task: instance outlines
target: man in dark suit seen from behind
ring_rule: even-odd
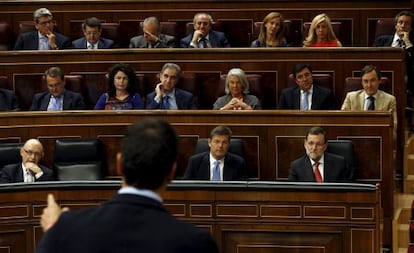
[[[230,44],[227,39],[224,33],[217,31],[212,30],[212,26],[213,20],[210,14],[204,13],[196,13],[193,19],[193,23],[194,31],[180,41],[180,48],[223,48],[230,47]]]
[[[72,41],[72,47],[76,49],[108,49],[114,47],[114,41],[109,39],[103,38],[101,37],[102,27],[100,20],[95,17],[87,18],[82,25],[82,29],[85,37]]]
[[[43,147],[41,143],[36,139],[28,139],[20,150],[20,154],[22,158],[22,163],[8,165],[4,166],[0,173],[0,182],[3,183],[32,182],[53,180],[53,171],[45,166],[39,164],[39,161],[43,158],[44,154]]]
[[[232,133],[229,127],[222,126],[216,126],[211,132],[208,140],[208,144],[210,148],[210,151],[205,152],[192,156],[189,160],[184,177],[184,179],[197,180],[226,181],[231,180],[247,180],[247,167],[244,158],[228,152],[230,145],[230,141]]]
[[[0,111],[18,111],[19,109],[19,105],[16,96],[16,94],[11,90],[0,88]]]
[[[307,154],[291,163],[289,173],[288,180],[293,181],[312,182],[316,182],[320,183],[325,182],[351,182],[354,178],[354,169],[347,162],[344,157],[326,152],[327,146],[327,133],[322,127],[313,127],[309,129],[304,141],[304,147]]]
[[[184,90],[175,87],[180,77],[181,69],[179,65],[172,63],[166,63],[162,68],[159,75],[160,81],[155,87],[155,91],[148,94],[146,98],[146,109],[167,109],[165,110],[174,109],[196,109],[194,98],[193,94]]]
[[[147,17],[141,24],[143,35],[136,36],[131,38],[129,47],[132,48],[176,48],[176,40],[174,36],[163,34],[161,32],[161,25],[159,20],[155,17]]]
[[[14,47],[14,50],[50,50],[67,49],[71,47],[71,43],[67,37],[59,33],[54,31],[54,22],[52,13],[48,9],[44,8],[39,8],[34,13],[35,31],[26,32],[19,35]]]
[[[331,90],[320,86],[314,83],[311,66],[307,64],[298,64],[294,66],[292,72],[293,76],[297,85],[293,87],[290,87],[283,89],[279,100],[279,109],[289,109],[312,110],[333,110],[337,109],[336,106],[335,99]]]
[[[116,161],[116,166],[120,175],[122,175],[122,187],[115,196],[101,205],[83,210],[69,211],[63,212],[54,199],[53,195],[48,195],[48,205],[43,211],[41,218],[41,225],[46,231],[37,248],[37,253],[50,253],[54,252],[67,253],[141,252],[162,253],[216,253],[218,250],[209,232],[197,228],[193,225],[179,221],[164,208],[162,197],[166,190],[168,183],[173,179],[177,164],[178,146],[178,136],[169,123],[155,119],[146,119],[129,127],[127,132],[122,142],[122,152],[117,154]]]
[[[62,69],[56,66],[50,68],[45,72],[44,76],[48,90],[48,91],[35,94],[32,103],[30,110],[33,111],[51,111],[74,110],[81,110],[85,109],[85,105],[81,94],[64,89],[66,84],[65,82],[64,73]]]

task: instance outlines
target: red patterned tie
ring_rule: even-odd
[[[314,172],[315,178],[317,183],[322,183],[323,181],[323,180],[318,167],[319,166],[319,162],[315,162],[313,168],[314,166]]]

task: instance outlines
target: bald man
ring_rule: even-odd
[[[39,165],[39,161],[43,158],[44,154],[43,147],[41,143],[36,139],[30,139],[25,142],[24,146],[20,150],[20,154],[22,158],[22,163],[8,165],[4,166],[0,173],[0,183],[9,183],[26,182],[28,183],[38,181],[44,181],[53,180],[53,171],[50,169],[42,165]]]

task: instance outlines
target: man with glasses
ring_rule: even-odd
[[[29,183],[39,181],[48,181],[53,180],[53,171],[45,166],[39,164],[39,161],[43,158],[44,154],[43,147],[41,143],[36,139],[30,139],[25,142],[24,146],[20,150],[20,154],[22,158],[22,163],[8,165],[4,166],[0,173],[0,183],[10,183],[25,182]]]
[[[344,157],[326,152],[327,146],[327,133],[322,127],[313,127],[309,129],[304,141],[304,147],[307,154],[291,163],[288,180],[292,181],[313,182],[321,183],[324,182],[352,182],[354,175],[354,169],[348,165]]]
[[[45,79],[48,91],[35,94],[33,100],[30,110],[33,111],[51,111],[74,110],[81,110],[85,109],[85,105],[81,94],[67,90],[65,88],[65,81],[64,74],[63,70],[58,67],[52,67],[45,71],[44,79]]]
[[[54,29],[54,22],[52,13],[48,9],[44,8],[40,8],[34,12],[34,21],[36,30],[20,34],[14,46],[14,50],[51,50],[66,49],[71,47],[71,43],[67,37],[59,33],[53,31]]]
[[[336,106],[335,99],[331,90],[328,89],[315,84],[313,83],[312,69],[310,65],[306,64],[297,64],[293,69],[292,73],[294,78],[297,85],[293,87],[290,87],[283,89],[280,97],[278,109],[289,109],[312,110],[333,110],[337,109]]]
[[[114,41],[109,39],[103,38],[101,36],[101,29],[102,29],[100,20],[95,17],[87,18],[82,25],[83,33],[84,33],[84,37],[76,40],[72,42],[72,47],[76,49],[108,49],[114,47]]]

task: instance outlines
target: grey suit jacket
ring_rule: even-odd
[[[161,34],[160,33],[158,42],[151,46],[154,48],[175,48],[176,46],[176,41],[174,36],[167,35],[163,34]],[[132,38],[131,37],[129,48],[148,48],[149,44],[145,38],[144,35],[140,35]]]
[[[256,96],[248,94],[245,94],[243,97],[243,102],[247,104],[252,107],[252,109],[256,110],[260,110],[261,109],[261,105],[259,100]],[[229,103],[230,101],[233,97],[229,94],[218,98],[215,102],[213,106],[213,109],[219,109]]]
[[[350,167],[345,161],[344,157],[326,152],[324,154],[324,182],[349,182],[353,181],[354,177],[354,168]],[[289,172],[288,181],[316,182],[313,170],[309,157],[306,155],[291,163]]]

